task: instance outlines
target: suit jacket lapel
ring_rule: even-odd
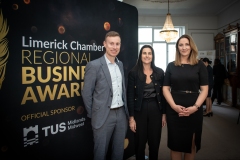
[[[108,67],[104,56],[103,55],[100,59],[100,61],[102,65],[102,69],[105,76],[108,84],[112,91],[112,85],[110,73]]]
[[[123,72],[123,67],[121,63],[117,62],[115,63],[118,65],[122,75],[122,77],[124,73]]]

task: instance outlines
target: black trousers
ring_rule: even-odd
[[[134,135],[135,146],[135,150],[136,160],[145,160],[145,151],[146,143],[148,143],[149,149],[149,159],[152,160],[157,160],[158,158],[158,152],[160,143],[162,127],[162,114],[158,106],[158,103],[156,98],[151,98],[147,99],[148,98],[144,99],[143,100],[141,108],[141,111],[135,111],[134,116],[136,123],[136,132]]]
[[[212,104],[217,97],[217,101],[220,105],[221,104],[223,100],[223,96],[222,93],[223,95],[222,91],[223,85],[222,83],[216,83],[213,85],[213,89],[212,98],[211,96]]]

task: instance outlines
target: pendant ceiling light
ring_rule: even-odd
[[[164,39],[167,43],[174,39],[178,36],[178,31],[174,29],[174,27],[172,21],[171,14],[169,12],[169,0],[168,1],[168,11],[165,22],[163,28],[160,32],[160,37]]]

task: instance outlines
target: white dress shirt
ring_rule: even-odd
[[[124,102],[123,104],[122,95],[122,77],[119,67],[116,63],[111,63],[106,56],[106,54],[105,53],[105,58],[110,74],[112,83],[113,97],[112,101],[111,108],[117,108],[123,106]]]

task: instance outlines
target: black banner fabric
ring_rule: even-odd
[[[125,71],[126,83],[127,85],[127,75],[130,69],[135,65],[138,54],[138,14],[136,8],[127,4],[113,0],[89,0],[85,1],[77,0],[50,0],[46,1],[40,0],[1,0],[0,5],[0,89],[1,105],[0,109],[1,117],[1,158],[10,159],[14,157],[29,159],[75,159],[88,160],[93,158],[93,138],[91,124],[86,112],[81,96],[81,89],[83,85],[84,71],[86,64],[90,61],[100,57],[104,54],[103,41],[106,33],[111,30],[119,32],[122,40],[121,49],[118,59],[123,62]],[[129,129],[124,143],[125,149],[125,159],[133,155],[133,135]]]

